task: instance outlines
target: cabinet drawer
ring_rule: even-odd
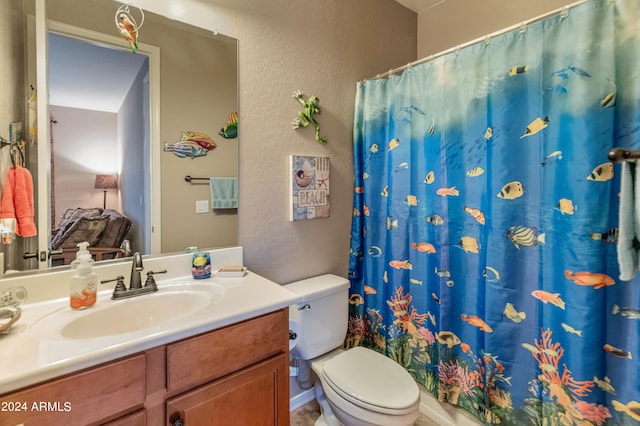
[[[8,403],[21,403],[25,411],[2,412],[2,425],[14,425],[22,423],[26,426],[33,425],[56,424],[94,424],[118,417],[143,406],[145,398],[145,354],[140,354],[86,371],[38,385],[13,393],[1,396],[0,401]]]
[[[178,342],[167,346],[167,389],[171,395],[210,381],[280,353],[288,352],[288,309],[285,309],[237,324],[231,325],[215,331]]]

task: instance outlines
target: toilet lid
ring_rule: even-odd
[[[323,366],[323,374],[332,388],[341,395],[355,404],[372,408],[379,407],[385,410],[402,410],[413,407],[419,399],[419,390],[414,380],[407,371],[394,361],[372,350],[361,347],[357,347],[346,351],[325,362]]]

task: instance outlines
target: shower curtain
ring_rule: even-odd
[[[441,401],[460,406],[487,424],[540,425],[637,425],[640,421],[640,278],[620,281],[616,253],[621,164],[609,162],[607,154],[612,147],[640,148],[640,6],[639,0],[592,0],[562,13],[405,70],[401,75],[358,83],[354,130],[355,184],[350,260],[350,316],[346,347],[365,345],[394,359]]]

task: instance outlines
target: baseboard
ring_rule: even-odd
[[[309,389],[307,389],[298,394],[291,397],[290,402],[290,411],[293,411],[314,400],[315,398],[314,392],[314,388],[312,387]]]

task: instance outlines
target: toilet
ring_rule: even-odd
[[[348,298],[349,280],[333,275],[323,275],[285,285],[287,289],[299,295],[298,304],[290,306],[290,319],[295,325],[298,331],[291,354],[298,359],[309,363],[316,376],[314,393],[321,409],[321,417],[316,421],[315,426],[365,426],[369,425],[402,426],[413,425],[419,414],[419,390],[417,384],[408,372],[393,360],[370,349],[358,347],[347,350],[340,349],[345,339],[348,323]]]

